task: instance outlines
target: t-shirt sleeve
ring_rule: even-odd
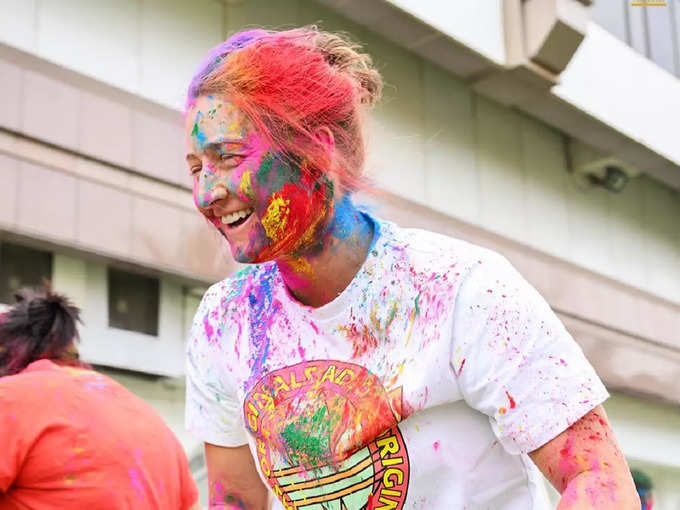
[[[205,442],[215,445],[233,447],[247,444],[247,437],[233,375],[226,370],[222,350],[231,348],[224,339],[214,337],[222,328],[217,327],[215,307],[211,306],[214,296],[210,290],[204,297],[195,315],[187,348],[185,424],[188,430]]]
[[[461,392],[470,406],[489,416],[495,435],[508,452],[514,454],[531,452],[555,437],[608,397],[608,393],[582,351],[538,292],[501,256],[491,252],[484,259],[476,262],[459,289],[454,310],[453,337],[451,366],[457,377]]]

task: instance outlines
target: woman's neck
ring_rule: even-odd
[[[346,194],[336,205],[331,219],[321,237],[321,243],[299,256],[282,258],[277,260],[278,267],[289,290],[301,303],[314,307],[319,307],[335,299],[349,284],[361,267],[366,257],[373,238],[373,223],[354,206]]]

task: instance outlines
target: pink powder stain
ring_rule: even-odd
[[[440,445],[440,441],[435,441],[433,444],[433,448],[435,452],[438,452]]]
[[[300,344],[298,344],[298,352],[302,360],[306,359],[306,352],[302,345]]]
[[[567,504],[567,507],[569,507],[573,504],[578,502],[578,493],[577,488],[575,484],[570,484],[572,485],[567,486],[565,490],[563,491],[562,496],[562,501]]]
[[[463,370],[466,361],[465,357],[462,361],[457,373],[458,376],[460,376]]]
[[[562,474],[569,478],[571,474],[575,473],[578,467],[574,459],[574,455],[573,448],[574,438],[573,436],[569,436],[564,445],[564,448],[560,450],[560,455],[561,457],[558,464],[559,469]]]
[[[142,500],[144,496],[143,494],[144,492],[143,484],[141,479],[141,475],[140,471],[136,468],[129,468],[128,472],[130,479],[130,483],[134,490],[136,495],[137,499]]]
[[[204,330],[208,341],[211,342],[214,334],[214,330],[211,324],[210,324],[208,316],[206,315],[203,320]]]

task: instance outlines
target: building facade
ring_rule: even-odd
[[[182,440],[205,491],[201,444],[183,430],[183,357],[186,333],[204,288],[237,268],[219,239],[193,209],[189,177],[184,161],[182,108],[186,86],[203,53],[230,34],[245,27],[287,28],[307,24],[348,32],[373,55],[387,82],[384,99],[370,124],[368,171],[380,192],[358,198],[386,218],[460,237],[500,251],[541,291],[586,353],[613,394],[606,408],[631,465],[649,472],[657,487],[657,510],[680,510],[680,119],[680,0],[669,0],[653,7],[623,0],[486,0],[470,2],[419,0],[0,0],[0,302],[8,303],[15,288],[47,279],[84,307],[81,355],[152,403]]]

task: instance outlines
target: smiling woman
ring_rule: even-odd
[[[212,508],[265,509],[269,493],[276,498],[275,508],[344,509],[348,510],[477,508],[505,510],[547,509],[538,467],[563,494],[561,508],[636,509],[636,497],[628,469],[600,405],[608,394],[587,360],[547,304],[504,258],[480,247],[429,232],[401,228],[361,211],[353,204],[352,193],[361,187],[365,148],[361,133],[363,113],[380,97],[381,78],[359,46],[342,37],[309,27],[280,32],[254,30],[238,33],[211,51],[190,85],[186,111],[187,158],[197,209],[227,240],[235,260],[249,264],[245,269],[209,288],[195,317],[188,347],[186,425],[205,441]]]

